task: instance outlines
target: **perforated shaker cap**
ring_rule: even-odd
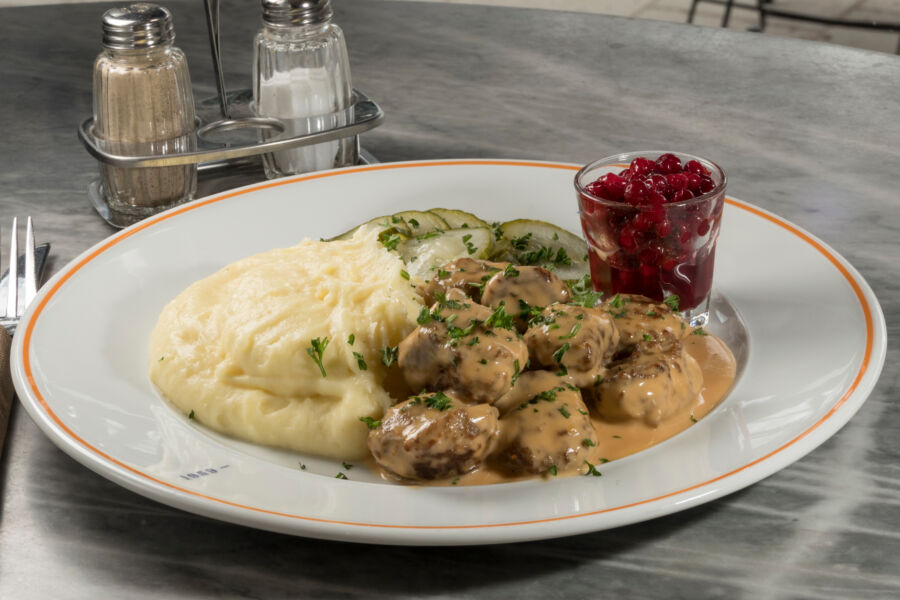
[[[102,17],[103,37],[103,44],[108,47],[118,49],[148,48],[171,42],[175,36],[172,15],[166,8],[150,3],[136,3],[126,7],[114,8],[106,11]]]
[[[269,25],[285,27],[319,24],[330,20],[333,14],[330,0],[261,0],[264,22]]]

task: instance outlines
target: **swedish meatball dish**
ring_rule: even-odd
[[[417,272],[431,275],[413,284],[424,302],[415,327],[397,346],[395,369],[410,395],[389,408],[379,420],[369,421],[368,446],[371,453],[370,465],[387,481],[421,485],[467,485],[571,475],[599,476],[601,464],[641,451],[693,425],[719,403],[731,386],[735,370],[734,360],[725,343],[702,329],[692,329],[678,312],[678,297],[671,296],[660,302],[638,295],[618,294],[606,299],[593,289],[588,275],[573,279],[570,256],[581,249],[560,245],[563,236],[576,237],[543,223],[519,221],[512,224],[518,235],[510,240],[502,225],[493,224],[495,245],[488,254],[470,246],[468,255]],[[534,230],[522,233],[526,223]]]

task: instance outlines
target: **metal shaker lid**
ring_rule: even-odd
[[[105,12],[102,17],[103,37],[103,44],[109,48],[122,49],[149,48],[173,41],[175,36],[172,15],[166,8],[150,3],[137,3],[126,7],[114,8]]]
[[[263,21],[267,24],[275,26],[292,26],[313,25],[323,23],[331,19],[333,12],[330,0],[261,0],[263,15]]]

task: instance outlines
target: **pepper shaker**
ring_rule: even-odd
[[[94,63],[93,104],[95,135],[109,152],[125,156],[158,155],[196,150],[194,101],[186,57],[174,44],[175,35],[172,16],[166,8],[150,3],[137,3],[126,7],[110,9],[102,17],[104,49]],[[165,167],[124,168],[101,163],[102,192],[110,211],[137,220],[193,198],[197,183],[197,168],[196,164]]]
[[[259,116],[277,118],[286,125],[285,136],[295,136],[327,130],[346,125],[352,121],[352,91],[348,53],[342,29],[332,22],[333,11],[330,0],[261,0],[263,24],[255,39],[253,74],[254,109]],[[267,178],[354,165],[358,158],[358,139],[352,137],[319,144],[275,152],[262,157]]]

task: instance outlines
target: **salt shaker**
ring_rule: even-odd
[[[351,84],[348,53],[342,29],[332,22],[333,11],[329,0],[261,0],[263,26],[255,38],[253,76],[254,111],[260,116],[277,118],[286,124],[285,136],[294,136],[327,130],[345,125],[352,120]],[[281,151],[263,156],[264,169],[268,178],[351,165],[356,163],[358,156],[358,140],[352,137],[324,143]]]
[[[110,9],[102,17],[104,51],[97,57],[94,65],[93,98],[94,133],[108,151],[125,156],[162,155],[196,150],[194,101],[187,61],[182,51],[173,45],[175,36],[172,14],[162,6],[146,3],[138,3],[126,7]],[[101,163],[101,178],[104,198],[113,213],[137,220],[193,198],[197,184],[197,168],[196,164],[165,167],[123,168]]]

